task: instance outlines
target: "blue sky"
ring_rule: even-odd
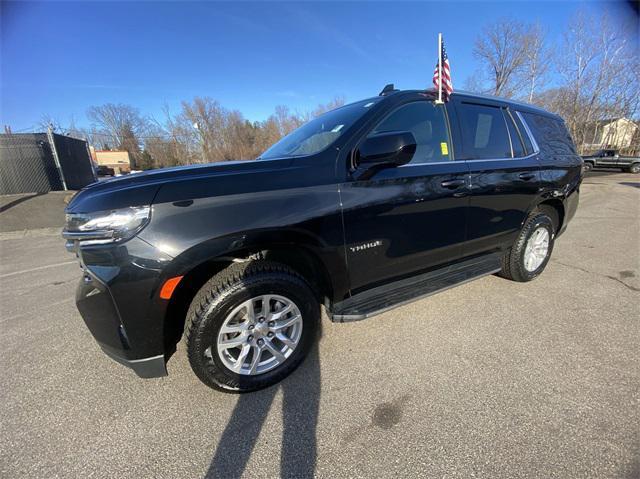
[[[576,2],[520,2],[338,3],[237,2],[233,3],[181,2],[33,2],[1,3],[2,52],[0,124],[10,124],[14,131],[32,128],[46,113],[67,127],[73,117],[78,126],[86,126],[85,108],[109,102],[132,104],[146,114],[161,119],[165,103],[176,114],[181,101],[207,95],[255,120],[265,119],[279,103],[303,112],[338,95],[350,102],[377,94],[386,83],[393,82],[400,88],[429,87],[437,53],[436,32],[443,32],[451,64],[454,86],[461,87],[477,67],[472,54],[473,41],[484,25],[502,16],[540,23],[548,29],[551,40],[559,40],[563,27],[581,5]],[[603,8],[602,3],[588,6],[596,12]]]

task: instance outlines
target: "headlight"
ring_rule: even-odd
[[[67,214],[65,228],[63,232],[63,237],[70,241],[75,248],[77,240],[83,244],[104,244],[129,239],[139,232],[148,222],[150,217],[150,206],[142,206],[140,207],[131,207],[108,211],[103,211],[84,214]]]

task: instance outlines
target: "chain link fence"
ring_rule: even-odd
[[[24,133],[20,134],[0,134],[0,194],[36,193],[68,189],[73,190],[80,189],[96,180],[86,141],[62,135],[41,133]],[[54,139],[52,145],[49,138]]]

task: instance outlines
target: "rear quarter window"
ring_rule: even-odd
[[[529,134],[522,123],[520,117],[516,114],[511,114],[512,118],[515,122],[520,133],[525,146],[526,154],[529,155],[535,152],[535,150],[531,141]]]
[[[521,112],[535,139],[542,152],[551,155],[573,156],[577,155],[573,141],[563,121],[551,117],[530,113]]]

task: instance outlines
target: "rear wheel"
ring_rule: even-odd
[[[635,163],[630,166],[628,171],[631,173],[636,174],[640,173],[640,163]]]
[[[583,170],[585,173],[591,171],[593,168],[593,164],[590,162],[584,162],[583,165]]]
[[[189,310],[185,327],[185,334],[189,360],[193,370],[200,380],[211,387],[228,391],[245,392],[267,387],[281,380],[293,371],[305,357],[312,345],[319,319],[319,305],[311,289],[301,276],[283,265],[267,261],[256,261],[248,263],[234,264],[208,281],[196,295]]]
[[[502,268],[499,275],[515,281],[524,282],[530,281],[538,276],[545,268],[550,258],[553,249],[555,233],[555,222],[547,211],[536,211],[529,216],[513,246],[503,258]]]

